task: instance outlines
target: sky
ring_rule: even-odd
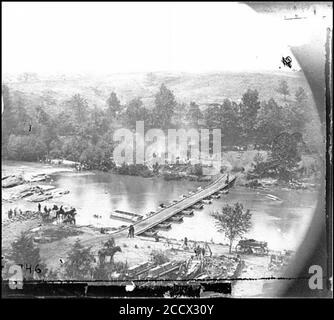
[[[292,55],[286,44],[287,34],[279,22],[257,14],[245,4],[216,2],[195,2],[191,3],[179,2],[162,3],[140,2],[83,2],[79,3],[67,2],[2,2],[2,63],[3,73],[37,72],[41,74],[78,73],[118,73],[163,71],[176,72],[197,72],[278,70],[282,56]],[[294,37],[300,41],[304,38],[299,34]]]

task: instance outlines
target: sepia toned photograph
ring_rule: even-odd
[[[329,155],[332,109],[332,2],[6,2],[2,4],[2,184],[1,237],[2,259],[2,298],[15,299],[41,297],[166,298],[270,298],[332,298],[332,179],[332,160]],[[170,309],[171,315],[188,313],[210,315],[215,308],[208,303],[202,306]],[[125,315],[158,314],[161,310],[134,308],[129,300],[116,312]]]

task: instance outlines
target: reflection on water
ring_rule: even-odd
[[[89,174],[87,175],[76,174],[54,175],[55,186],[67,189],[70,193],[62,197],[62,201],[71,205],[78,210],[77,223],[82,224],[89,224],[109,226],[117,226],[126,223],[115,220],[109,219],[110,213],[114,210],[122,210],[142,214],[148,213],[150,211],[155,211],[161,203],[166,203],[178,198],[183,194],[195,189],[202,184],[188,181],[165,181],[159,178],[150,178],[150,179],[139,177],[118,175],[103,173],[98,173],[94,175]],[[92,216],[96,214],[103,217],[97,220]]]
[[[232,204],[238,201],[252,211],[252,227],[247,236],[260,240],[267,241],[270,249],[280,250],[285,249],[296,249],[301,242],[311,220],[313,211],[316,205],[317,193],[313,191],[297,190],[278,190],[260,191],[248,189],[241,187],[234,187],[228,195],[223,195],[221,199],[214,200],[212,205],[205,205],[204,209],[196,212],[192,218],[184,218],[183,224],[173,224],[172,230],[159,233],[174,238],[181,239],[186,236],[190,239],[227,243],[224,235],[218,232],[210,212],[218,210],[226,203]],[[63,174],[54,176],[56,186],[67,189],[71,193],[62,197],[62,201],[76,207],[78,212],[77,224],[92,224],[98,226],[118,226],[126,223],[108,218],[113,209],[123,210],[142,214],[156,210],[159,204],[169,202],[190,191],[194,191],[201,184],[197,182],[183,181],[168,181],[158,178],[151,179],[102,173],[95,174]],[[280,198],[284,202],[278,202],[265,197],[268,193]],[[101,215],[101,219],[94,218],[93,214]]]
[[[171,237],[181,238],[183,235],[193,239],[198,238],[202,240],[227,243],[223,235],[217,231],[214,219],[210,216],[210,212],[221,209],[227,203],[232,205],[236,202],[241,202],[245,208],[250,209],[252,214],[252,227],[246,237],[268,242],[269,248],[274,250],[293,249],[297,249],[312,218],[312,214],[316,204],[317,196],[317,192],[296,191],[298,190],[282,191],[272,190],[268,192],[252,190],[241,187],[236,187],[231,189],[229,195],[223,195],[221,199],[213,200],[212,205],[206,205],[203,210],[196,212],[194,217],[190,219],[185,219],[186,223],[179,225],[175,225],[172,230],[168,232]],[[268,199],[265,195],[269,193],[277,196],[284,201],[280,203]]]

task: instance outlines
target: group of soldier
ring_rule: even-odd
[[[56,218],[57,220],[61,219],[64,222],[68,222],[76,224],[75,223],[75,219],[74,217],[75,213],[75,209],[68,211],[67,212],[64,210],[62,204],[59,208],[58,206],[54,204],[52,208],[49,208],[46,206],[45,205],[43,211],[40,203],[38,203],[38,212],[40,212],[44,218],[44,219],[48,219],[49,218],[52,211],[56,214]]]
[[[46,207],[48,206],[44,206],[43,210],[45,214],[48,214],[49,215],[54,208],[53,209],[49,208]],[[38,203],[38,212],[40,212],[41,214],[42,210],[41,205],[42,204]],[[57,210],[58,208],[55,204],[55,207],[57,207]]]
[[[194,251],[196,258],[204,259],[206,253],[209,252],[210,257],[212,256],[212,252],[210,248],[206,242],[201,248],[201,246],[194,243]]]
[[[7,214],[8,214],[8,218],[10,219],[17,216],[17,215],[21,215],[22,214],[22,210],[20,209],[15,208],[13,211],[13,209],[9,209],[9,210]]]
[[[43,210],[45,214],[50,214],[52,210],[53,211],[56,211],[61,214],[64,214],[65,212],[62,205],[61,207],[60,205],[60,209],[57,205],[54,204],[52,208],[49,208],[45,205],[43,209]],[[38,212],[42,212],[42,208],[40,203],[38,203]]]
[[[8,213],[8,218],[10,219],[17,216],[17,215],[21,215],[23,213],[21,209],[16,208],[13,210],[14,209],[9,209]],[[43,210],[45,214],[49,215],[51,212],[51,210],[59,210],[58,209],[58,208],[55,204],[54,207],[51,209],[51,208],[47,208],[45,205]],[[38,212],[42,213],[42,208],[40,203],[38,203]],[[63,207],[59,208],[64,212],[62,208]]]

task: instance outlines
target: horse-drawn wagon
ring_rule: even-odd
[[[240,253],[251,254],[263,255],[267,255],[269,251],[267,242],[254,240],[255,239],[246,239],[244,240],[240,240],[237,245],[236,248],[236,252]]]

